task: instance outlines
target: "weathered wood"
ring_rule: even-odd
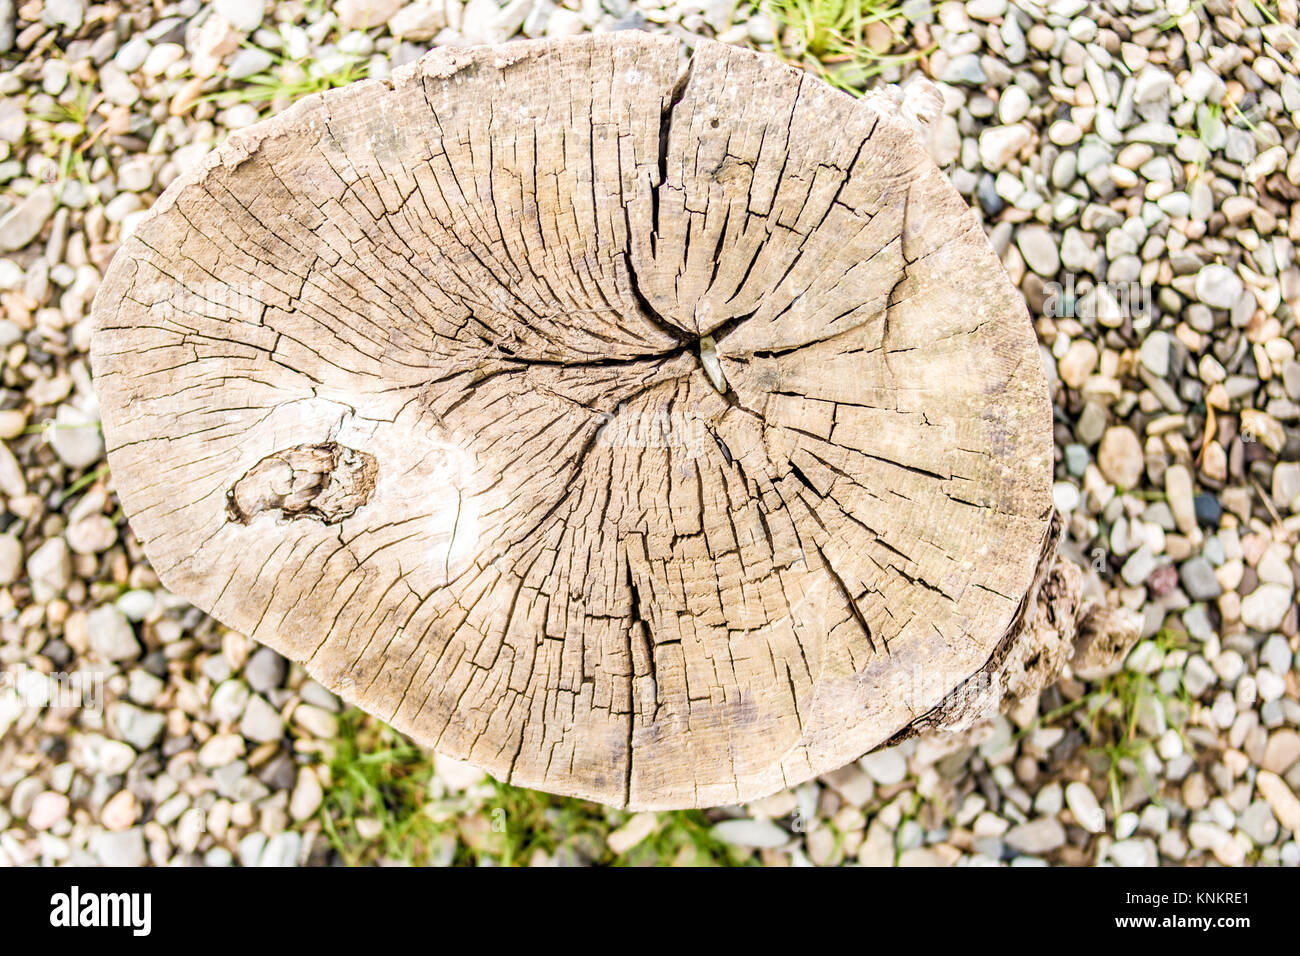
[[[978,673],[1003,675],[1039,603],[1053,567],[1051,405],[1026,308],[966,204],[925,154],[897,99],[856,100],[776,60],[704,40],[683,73],[673,39],[633,33],[432,52],[385,82],[366,80],[306,101],[238,134],[171,186],[118,253],[96,301],[93,362],[114,481],[133,528],[166,587],[304,665],[316,679],[420,741],[518,784],[638,807],[716,805],[751,799],[838,767],[909,728],[971,721],[944,699]]]

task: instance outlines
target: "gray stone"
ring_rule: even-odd
[[[146,710],[124,702],[117,704],[114,712],[116,726],[120,737],[138,751],[147,750],[156,744],[162,737],[166,727],[166,716],[160,712]]]
[[[266,843],[259,855],[257,865],[261,867],[291,867],[297,865],[302,841],[301,835],[291,830],[273,835]]]
[[[0,586],[4,586],[14,583],[21,575],[23,571],[23,546],[20,540],[14,536],[9,534],[0,535]]]
[[[1109,849],[1109,855],[1111,859],[1117,866],[1126,867],[1155,867],[1160,862],[1155,842],[1148,838],[1131,838],[1113,843]]]
[[[1241,600],[1241,619],[1249,628],[1265,632],[1276,630],[1292,606],[1293,598],[1291,588],[1273,582],[1260,585]]]
[[[280,739],[283,733],[283,721],[278,711],[259,695],[253,695],[249,699],[242,716],[239,727],[240,732],[245,738],[258,742],[267,742]]]
[[[1140,351],[1140,360],[1144,367],[1154,375],[1161,377],[1167,376],[1169,370],[1171,346],[1171,339],[1168,333],[1161,331],[1154,331],[1143,341]]]
[[[1017,244],[1028,266],[1035,272],[1044,277],[1054,277],[1060,268],[1060,259],[1055,239],[1049,230],[1040,226],[1024,226],[1017,232]]]
[[[239,50],[232,58],[226,71],[229,78],[233,80],[243,79],[267,71],[274,62],[272,56],[267,52],[258,48],[245,47]]]
[[[128,620],[119,609],[112,605],[103,605],[89,612],[87,623],[90,647],[100,657],[109,661],[129,660],[138,657],[141,652],[141,647]]]
[[[1052,817],[1041,817],[1032,821],[1013,827],[1003,837],[1004,842],[1013,849],[1022,854],[1038,856],[1048,853],[1064,845],[1066,841],[1065,831],[1059,821]]]
[[[711,832],[714,838],[728,845],[757,848],[773,848],[783,846],[792,841],[793,836],[772,821],[755,819],[735,819],[723,821],[713,826]]]
[[[270,648],[260,647],[251,657],[245,669],[245,678],[252,689],[261,693],[266,693],[280,687],[286,675],[287,663],[283,657]]]
[[[1205,304],[1218,309],[1231,309],[1240,297],[1243,290],[1242,281],[1233,270],[1221,264],[1212,264],[1204,266],[1197,275],[1194,287],[1196,297]]]
[[[262,23],[265,13],[265,0],[215,0],[214,6],[217,13],[237,30],[246,33],[256,30]]]
[[[148,863],[143,832],[139,826],[120,832],[99,832],[91,839],[91,849],[102,865],[112,867],[140,867]]]
[[[1222,589],[1214,573],[1214,569],[1204,556],[1196,556],[1183,563],[1180,569],[1180,581],[1189,598],[1194,601],[1209,601],[1217,599],[1222,593]]]
[[[70,582],[72,569],[70,551],[64,539],[60,537],[46,540],[28,556],[26,565],[28,576],[32,584],[34,597],[38,603],[46,603],[63,592]]]
[[[0,218],[0,250],[15,251],[23,248],[36,239],[55,209],[53,190],[47,186],[40,186]]]

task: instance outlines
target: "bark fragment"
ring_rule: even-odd
[[[230,520],[247,525],[259,514],[276,511],[288,518],[310,518],[326,524],[335,524],[352,515],[367,502],[373,490],[377,473],[377,464],[373,455],[332,442],[307,444],[282,450],[264,458],[235,483],[228,494],[227,510]]]

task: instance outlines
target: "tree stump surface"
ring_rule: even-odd
[[[911,729],[947,722],[950,693],[1011,659],[1054,554],[1052,408],[1029,315],[972,212],[928,157],[895,99],[854,99],[770,57],[704,40],[683,71],[675,39],[624,31],[598,37],[434,50],[387,81],[367,80],[301,101],[285,113],[238,133],[171,185],[117,254],[96,301],[92,359],[114,483],[133,528],[166,588],[303,665],[316,680],[421,742],[513,783],[640,809],[746,802],[836,768]]]

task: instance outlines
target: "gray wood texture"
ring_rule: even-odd
[[[302,664],[322,683],[425,744],[517,784],[639,808],[721,805],[753,799],[836,768],[914,727],[954,722],[940,702],[974,675],[1003,675],[1054,554],[1051,407],[1030,318],[974,215],[926,154],[894,98],[854,99],[776,60],[705,40],[683,71],[675,40],[632,33],[433,51],[386,82],[367,80],[310,99],[231,138],[169,188],[117,254],[96,301],[92,357],[113,478],[131,525],[167,588]]]

